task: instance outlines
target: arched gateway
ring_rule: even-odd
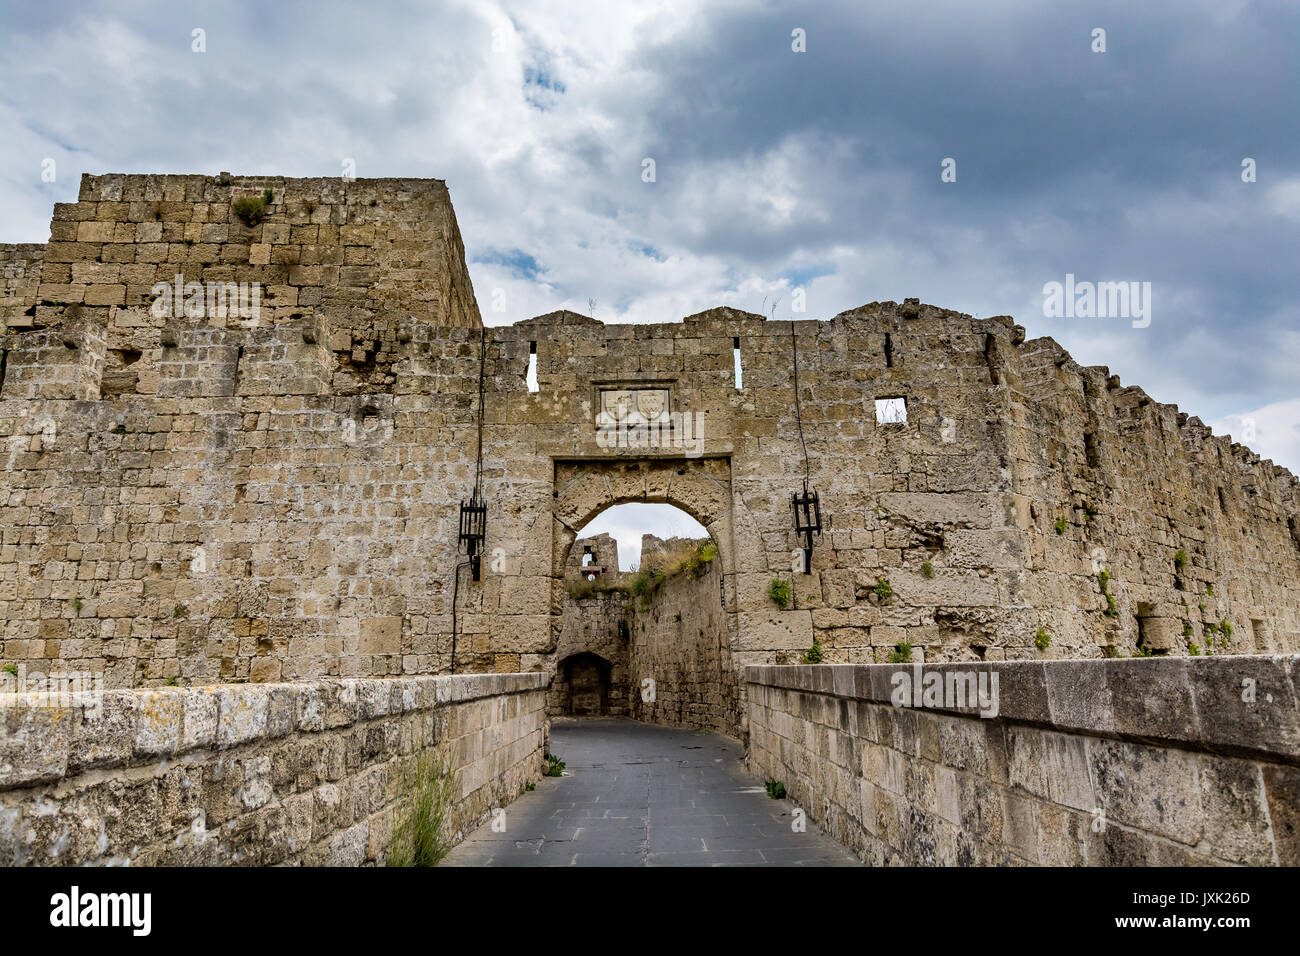
[[[736,534],[749,539],[750,549],[758,547],[757,531],[746,515],[737,516],[732,491],[730,459],[701,457],[621,460],[560,460],[555,462],[552,600],[552,632],[555,645],[561,648],[566,604],[566,571],[578,532],[605,509],[634,501],[675,505],[705,528],[717,553],[709,562],[709,579],[718,579],[714,590],[689,587],[689,582],[672,582],[658,602],[635,596],[619,604],[620,613],[644,616],[621,628],[630,647],[622,649],[629,663],[621,692],[627,701],[623,712],[634,716],[715,727],[740,736],[743,693],[735,662],[740,655],[736,599]],[[680,628],[660,627],[663,614],[672,614]],[[557,678],[563,677],[560,661],[556,661]],[[679,610],[674,602],[695,605]]]

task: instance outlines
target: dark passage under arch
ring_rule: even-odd
[[[572,716],[601,716],[608,712],[611,662],[595,654],[585,652],[570,656],[560,663],[558,676],[565,686],[563,696],[565,714]]]

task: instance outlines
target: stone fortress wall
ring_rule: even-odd
[[[569,549],[579,530],[606,506],[631,500],[669,501],[701,521],[717,544],[731,668],[798,661],[817,636],[829,662],[868,663],[909,648],[917,661],[1300,651],[1300,490],[1293,475],[1097,368],[1081,368],[1051,339],[1028,340],[1008,316],[982,319],[917,303],[871,303],[822,321],[779,322],[721,307],[661,325],[608,325],[567,311],[483,330],[445,185],[438,181],[116,176],[86,177],[78,203],[57,205],[47,246],[5,246],[0,433],[0,664],[103,673],[108,687],[446,673],[456,671],[556,671]],[[154,317],[151,287],[178,272],[195,280],[263,283],[260,320]],[[484,344],[484,494],[489,507],[482,581],[458,570],[457,509],[474,484],[481,340]],[[793,573],[791,496],[805,480],[803,444],[826,521],[808,575]],[[274,196],[264,223],[248,228],[231,215],[232,197],[269,188]],[[905,423],[877,422],[876,399],[905,399]],[[791,582],[794,600],[782,609],[768,595],[773,578]],[[802,440],[792,387],[792,331],[798,352]],[[618,429],[632,406],[653,431]],[[735,348],[745,371],[741,390],[732,377]],[[536,350],[538,391],[524,380]]]
[[[549,691],[551,714],[575,714],[574,697],[577,686],[599,676],[605,684],[603,716],[630,716],[646,722],[735,733],[740,723],[722,576],[716,559],[694,569],[675,572],[674,563],[709,541],[684,538],[661,539],[649,533],[643,535],[638,571],[668,567],[661,584],[644,594],[631,590],[638,572],[619,572],[617,543],[607,533],[575,540],[567,563],[562,628],[555,654],[556,675]],[[607,570],[590,581],[581,571],[582,556],[589,548],[593,566]],[[593,658],[599,658],[599,673],[592,673]]]
[[[621,581],[617,540],[604,533],[578,539],[569,551],[564,572],[565,599],[562,607],[560,631],[554,653],[554,676],[547,696],[550,714],[626,716],[628,709],[628,614],[624,595],[613,588]]]
[[[740,725],[737,684],[733,678],[729,633],[723,601],[722,579],[718,561],[710,562],[699,574],[685,573],[667,579],[635,615],[631,630],[629,674],[634,678],[630,696],[632,717],[646,722],[734,734]],[[640,684],[647,677],[654,681],[652,693]]]

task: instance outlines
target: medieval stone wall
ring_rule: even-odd
[[[685,572],[668,578],[635,613],[632,623],[629,672],[632,676],[631,715],[637,719],[653,723],[715,731],[736,736],[739,731],[738,698],[731,660],[731,642],[722,599],[721,576],[716,561],[706,564],[700,573]],[[646,694],[645,680],[653,680],[652,693]],[[648,557],[643,550],[643,567]]]
[[[1299,648],[1300,542],[1295,477],[1242,446],[1214,436],[1200,420],[1149,398],[1140,388],[1124,386],[1104,368],[1079,368],[1052,339],[1039,339],[1024,345],[1020,365],[1009,376],[1011,469],[1015,477],[1016,520],[1027,540],[1019,558],[1031,573],[1018,599],[1037,609],[1053,634],[1072,650],[1096,645],[1131,652],[1138,646],[1161,653],[1272,653]],[[1116,606],[1111,616],[1097,576],[1105,567]]]
[[[604,576],[606,582],[616,581],[620,574],[617,540],[605,533],[584,537],[576,541],[568,557],[565,574],[568,582],[575,584],[583,580],[594,582],[595,577]]]
[[[0,243],[0,272],[3,276],[3,284],[0,288],[0,316],[7,328],[31,328],[34,324],[34,308],[39,301],[39,289],[45,251],[45,244],[22,244]]]
[[[784,784],[793,801],[825,830],[874,865],[1300,865],[1300,709],[1296,706],[1300,657],[1227,657],[1212,659],[1014,662],[910,666],[752,667],[747,669],[751,770]],[[946,697],[958,676],[981,681],[990,705],[980,717],[971,698]]]
[[[1080,369],[1049,340],[1028,341],[1008,317],[981,319],[916,303],[872,303],[823,321],[778,322],[719,308],[664,325],[607,325],[566,311],[481,331],[444,186],[436,181],[217,180],[200,177],[95,177],[84,182],[81,201],[57,208],[30,331],[9,332],[0,395],[0,659],[105,673],[109,686],[438,673],[455,670],[556,670],[571,542],[590,519],[613,503],[648,500],[674,503],[703,523],[716,543],[732,667],[798,660],[817,636],[830,662],[868,662],[904,652],[929,661],[1168,653],[1280,651],[1300,649],[1300,505],[1295,477],[1095,369]],[[142,298],[176,264],[225,279],[265,277],[269,303],[256,327],[207,318],[155,319]],[[489,508],[482,581],[472,582],[457,547],[458,507],[474,485],[481,341],[484,345],[483,492]],[[806,478],[819,493],[825,522],[807,575],[797,572],[791,498]],[[234,188],[274,192],[268,220],[251,231],[230,221]],[[770,595],[774,578],[791,584],[793,600],[782,609]],[[733,348],[740,347],[744,388],[733,381]],[[538,391],[524,381],[535,348]],[[792,346],[798,346],[799,390],[795,403]]]
[[[27,330],[57,326],[90,327],[106,340],[110,367],[135,365],[127,393],[153,394],[162,353],[182,331],[265,328],[314,313],[330,315],[330,336],[316,344],[338,355],[334,392],[384,390],[396,380],[389,366],[400,341],[410,341],[418,325],[479,326],[481,322],[464,262],[463,248],[445,184],[437,180],[394,179],[354,180],[271,177],[137,176],[83,176],[78,202],[55,204],[50,242],[43,246],[9,245],[0,247],[6,282],[0,316],[10,329]],[[224,297],[226,283],[257,285],[257,315],[231,314]],[[234,202],[243,198],[258,200],[269,192],[271,201],[251,224],[236,213]],[[159,282],[177,289],[169,301],[170,316],[159,316]],[[232,349],[244,344],[242,335],[223,336]],[[99,394],[43,396],[97,398]],[[6,348],[22,350],[22,344],[10,341]],[[209,299],[211,286],[223,294]]]
[[[410,801],[420,757],[435,754],[457,777],[448,818],[448,833],[455,842],[540,778],[548,734],[544,679],[534,673],[114,691],[72,694],[0,694],[0,863],[7,865],[382,865],[389,857],[394,823]]]

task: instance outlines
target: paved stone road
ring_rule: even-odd
[[[447,855],[443,866],[856,865],[858,859],[808,822],[806,832],[791,832],[793,804],[788,800],[771,800],[760,781],[743,766],[741,745],[722,735],[646,725],[626,719],[554,720],[550,750],[566,763],[567,777],[542,779],[536,790],[522,795],[506,807],[506,832],[494,832],[485,824]]]

